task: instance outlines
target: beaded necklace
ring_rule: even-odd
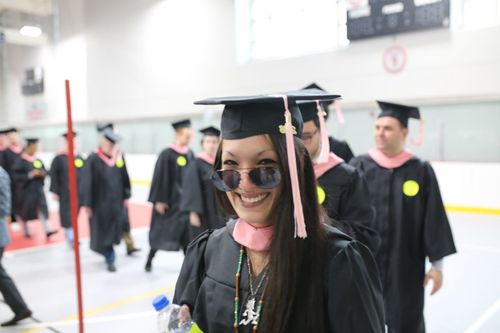
[[[239,312],[240,290],[240,281],[241,273],[243,265],[243,258],[245,254],[245,250],[243,246],[241,246],[240,251],[237,269],[236,276],[236,285],[234,305],[234,321],[233,325],[235,333],[238,333],[239,327]],[[258,303],[258,306],[256,311],[257,315],[256,321],[253,326],[252,331],[254,333],[256,333],[260,322],[260,318],[264,301],[264,297],[266,289],[265,285],[261,297]],[[261,282],[267,277],[264,275]],[[252,282],[250,277],[250,287]],[[248,274],[251,276],[251,272]]]

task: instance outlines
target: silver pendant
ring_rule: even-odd
[[[252,297],[247,301],[246,306],[246,308],[242,316],[243,318],[240,323],[240,325],[247,325],[251,323],[252,325],[256,325],[257,323],[258,315],[256,311],[255,310],[256,301],[254,297]]]

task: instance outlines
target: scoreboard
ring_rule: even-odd
[[[445,28],[449,26],[450,6],[450,0],[347,0],[347,33],[349,41],[367,38],[413,31],[434,28]]]

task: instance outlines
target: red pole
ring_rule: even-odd
[[[67,119],[68,169],[70,197],[71,219],[74,232],[74,237],[73,244],[75,259],[76,274],[78,307],[79,329],[80,333],[84,333],[83,320],[83,311],[82,288],[80,260],[79,244],[78,215],[78,204],[77,191],[76,172],[74,162],[74,141],[72,121],[71,96],[70,95],[70,84],[69,80],[65,80],[67,115]]]

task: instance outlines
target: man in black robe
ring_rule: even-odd
[[[122,238],[125,244],[126,250],[128,256],[132,256],[136,252],[140,251],[142,249],[135,247],[135,242],[132,236],[131,232],[131,228],[129,216],[129,210],[128,201],[126,201],[124,205],[123,212]],[[113,123],[105,123],[103,124],[98,124],[96,127],[98,133],[102,133],[104,130],[109,129],[112,131],[115,131],[115,127]],[[114,149],[116,154],[124,156],[124,154],[118,145],[115,145]],[[126,180],[128,181],[130,188],[130,180]],[[126,176],[129,177],[127,172]]]
[[[386,310],[386,318],[390,333],[420,333],[425,332],[423,312],[424,302],[424,287],[431,279],[433,283],[432,295],[442,287],[442,258],[456,252],[451,230],[443,204],[437,180],[430,163],[422,160],[405,150],[405,144],[408,134],[408,118],[420,119],[419,108],[383,102],[378,102],[382,110],[376,122],[375,131],[376,148],[371,150],[367,154],[354,158],[351,162],[365,177],[377,212],[375,226],[382,239],[382,243],[376,257],[383,285]],[[426,274],[425,267],[426,257],[433,265]]]
[[[7,138],[7,148],[3,151],[2,156],[2,166],[9,175],[11,182],[12,200],[12,212],[11,216],[12,222],[16,222],[16,217],[19,215],[21,202],[22,200],[16,192],[17,187],[14,180],[13,169],[15,162],[19,159],[23,149],[18,131],[16,128],[10,128],[4,131]]]
[[[318,182],[317,189],[319,202],[324,208],[328,216],[337,222],[348,233],[369,247],[374,254],[377,250],[380,242],[380,238],[374,228],[375,211],[369,194],[366,182],[360,175],[358,171],[328,149],[328,142],[323,143],[321,139],[328,136],[327,132],[321,133],[322,129],[326,131],[326,126],[321,127],[318,112],[323,112],[322,117],[324,117],[324,108],[332,102],[320,102],[319,111],[316,102],[298,102],[304,123],[303,134],[302,138],[314,164],[316,178]]]
[[[15,193],[21,198],[18,214],[18,219],[22,222],[24,230],[24,234],[26,238],[31,238],[31,234],[28,227],[28,222],[37,219],[42,222],[47,239],[57,232],[51,229],[48,219],[48,209],[44,189],[44,184],[47,171],[42,161],[36,155],[38,148],[38,138],[28,138],[26,146],[20,158],[15,161],[13,168],[14,185],[16,189]]]
[[[67,149],[68,145],[67,138],[67,133],[64,133],[63,136],[65,140],[65,147],[56,155],[52,161],[50,169],[50,190],[53,194],[53,199],[59,202],[59,210],[60,222],[65,232],[66,238],[71,248],[73,245],[73,230],[71,221],[70,202],[69,180],[68,163],[68,154]],[[82,184],[81,185],[83,169],[85,162],[84,158],[75,151],[74,162],[77,179],[77,188],[79,192],[81,192]],[[80,199],[81,195],[78,195],[78,202],[80,203]],[[75,131],[73,134],[76,139],[77,134]]]
[[[188,147],[192,137],[191,121],[186,119],[172,123],[175,133],[175,144],[171,144],[161,152],[156,163],[153,176],[152,183],[148,200],[153,204],[153,209],[149,236],[150,250],[145,267],[146,272],[151,271],[153,258],[158,250],[173,251],[177,251],[181,248],[185,251],[188,241],[188,234],[187,227],[189,214],[180,210],[182,185],[186,170],[187,165],[194,159],[192,151]]]
[[[208,229],[217,229],[222,227],[226,224],[224,218],[218,207],[215,198],[215,188],[211,179],[215,157],[220,140],[220,130],[211,126],[200,130],[203,135],[201,143],[203,151],[186,168],[185,180],[183,186],[181,204],[181,210],[185,212],[189,213],[190,231],[190,242],[202,232]]]
[[[348,164],[354,155],[347,141],[337,139],[332,136],[329,136],[329,143],[330,151],[342,159]],[[323,102],[322,104],[325,115],[325,120],[327,120],[329,116],[329,108],[334,102],[329,103]],[[325,92],[327,91],[315,83],[310,84],[302,89],[318,89]]]
[[[120,243],[124,221],[124,208],[128,199],[131,195],[131,189],[126,164],[123,155],[115,149],[115,145],[121,138],[110,128],[101,131],[100,147],[87,158],[83,171],[82,190],[82,204],[90,218],[90,246],[92,250],[104,256],[108,271],[116,272],[114,245]]]

